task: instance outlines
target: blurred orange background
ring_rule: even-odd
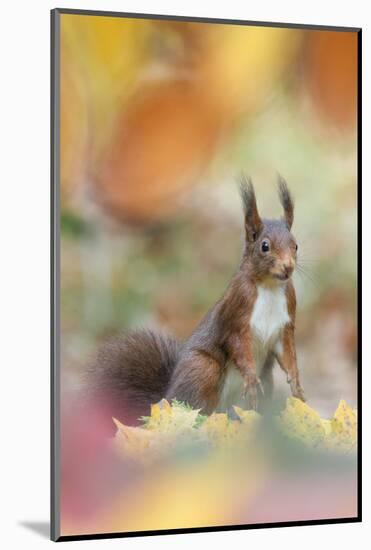
[[[202,316],[221,294],[240,259],[242,218],[235,181],[241,169],[254,178],[261,215],[280,215],[274,184],[277,170],[286,177],[296,200],[295,229],[303,272],[296,276],[299,299],[298,328],[299,353],[311,398],[327,412],[334,409],[340,394],[351,402],[355,400],[356,322],[356,196],[357,32],[310,30],[65,14],[61,18],[61,117],[62,295],[63,367],[72,377],[83,369],[87,355],[109,333],[143,324],[160,325],[184,339]],[[219,242],[229,243],[221,251]],[[318,389],[318,377],[325,381]]]
[[[61,16],[60,132],[62,388],[65,396],[78,387],[90,355],[104,338],[118,331],[140,326],[162,327],[181,338],[186,338],[224,290],[238,264],[242,248],[242,214],[235,180],[242,169],[253,178],[261,214],[268,217],[281,215],[275,185],[277,170],[286,178],[296,200],[294,231],[299,243],[299,259],[303,272],[294,276],[298,296],[297,341],[299,365],[309,403],[323,415],[329,415],[342,397],[356,407],[357,337],[356,299],[357,209],[357,32],[318,30],[65,14]],[[334,509],[334,517],[354,513],[354,470],[348,470],[341,485],[335,473],[314,472],[317,481],[311,485],[281,470],[275,478],[262,478],[257,461],[246,477],[248,487],[254,481],[257,493],[234,491],[240,482],[241,463],[223,464],[215,456],[210,463],[197,464],[196,471],[161,470],[145,486],[124,487],[123,491],[138,497],[130,513],[121,495],[113,510],[101,503],[87,519],[78,515],[76,478],[69,479],[72,496],[66,506],[65,526],[72,532],[131,529],[181,526],[181,519],[191,525],[287,520],[290,516],[322,517]],[[155,513],[156,505],[164,506],[171,492],[163,489],[177,483],[180,496],[169,517]],[[95,497],[109,488],[96,472],[108,472],[95,464],[93,471]],[[258,502],[265,490],[273,504],[266,514],[259,514],[251,503]],[[283,401],[288,392],[287,385],[277,372],[277,392]],[[283,485],[288,488],[289,504],[284,515],[279,496]],[[323,475],[328,479],[328,502],[322,495]],[[222,485],[218,480],[226,468],[231,474]],[[190,479],[195,479],[199,496],[192,494]],[[80,508],[93,501],[89,491]],[[195,497],[201,505],[190,511]],[[315,508],[314,501],[322,501],[322,508]],[[225,493],[232,496],[221,506]],[[306,507],[304,495],[312,494]]]

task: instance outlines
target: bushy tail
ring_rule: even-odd
[[[113,428],[112,416],[125,423],[135,425],[140,417],[149,414],[151,404],[157,402],[165,396],[172,372],[179,356],[180,346],[176,340],[170,337],[147,330],[136,330],[111,339],[101,346],[88,370],[86,378],[86,387],[90,402],[106,414],[109,425]]]

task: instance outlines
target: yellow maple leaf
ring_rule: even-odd
[[[148,430],[140,427],[136,427],[126,426],[113,417],[113,421],[117,427],[117,431],[113,440],[114,449],[122,456],[134,458],[138,458],[144,455],[153,442],[154,434]]]
[[[344,400],[341,400],[335,413],[333,419],[336,423],[335,427],[337,432],[348,438],[353,441],[356,441],[357,437],[357,416],[356,411],[349,406]]]
[[[199,414],[199,410],[188,407],[175,401],[171,404],[165,399],[163,399],[158,403],[151,405],[151,415],[147,418],[145,427],[149,430],[151,430],[163,433],[167,433],[171,435],[191,432],[195,425],[196,420]]]
[[[207,417],[200,416],[198,411],[174,400],[171,404],[165,399],[152,405],[150,416],[143,419],[143,426],[139,427],[126,426],[113,418],[117,431],[113,444],[121,456],[136,458],[145,464],[169,453],[180,441],[188,443],[203,442],[220,449],[248,442],[255,435],[261,419],[259,414],[251,410],[245,410],[237,406],[233,407],[239,420],[231,420],[226,413],[214,413]],[[299,440],[309,447],[332,451],[347,452],[355,448],[357,440],[357,411],[348,406],[344,400],[340,401],[339,405],[332,419],[322,419],[319,414],[305,403],[293,397],[288,397],[285,408],[277,419],[280,429],[287,437]]]
[[[285,409],[281,414],[279,418],[279,423],[284,433],[291,438],[299,439],[306,444],[313,447],[317,446],[324,439],[326,432],[319,414],[305,403],[298,399],[290,396],[287,400]]]
[[[332,450],[338,450],[344,452],[352,450],[356,447],[357,439],[357,411],[353,409],[343,400],[341,400],[336,410],[333,418],[329,422],[331,428],[327,433],[325,444],[325,447]]]
[[[252,410],[245,410],[237,406],[233,406],[233,408],[243,425],[245,425],[251,427],[251,428],[256,426],[256,425],[259,421],[261,417],[256,411]]]
[[[241,421],[230,420],[226,413],[212,413],[202,425],[200,429],[210,443],[218,445],[227,445],[237,440],[241,433]]]

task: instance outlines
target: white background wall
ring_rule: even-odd
[[[56,7],[141,12],[286,22],[358,26],[363,27],[364,59],[364,94],[363,117],[364,121],[363,200],[365,216],[364,226],[364,331],[367,339],[370,328],[370,266],[367,236],[370,232],[370,102],[371,96],[369,63],[366,71],[366,61],[370,53],[370,16],[367,11],[368,3],[363,0],[328,2],[321,0],[302,2],[295,0],[258,0],[254,2],[231,0],[219,3],[195,0],[179,1],[82,0],[53,2],[46,0],[19,0],[15,3],[9,0],[1,5],[0,48],[0,127],[1,143],[0,182],[0,320],[1,325],[0,382],[0,462],[0,545],[4,548],[40,548],[53,543],[23,524],[29,522],[47,523],[49,516],[49,170],[49,65],[50,60],[49,25],[49,9]],[[124,547],[132,549],[182,548],[207,546],[287,549],[295,546],[300,549],[366,547],[366,536],[370,537],[370,455],[370,399],[367,389],[371,387],[370,364],[370,349],[365,341],[363,362],[364,380],[364,449],[368,455],[364,459],[364,524],[305,527],[221,533],[68,543],[72,547]]]

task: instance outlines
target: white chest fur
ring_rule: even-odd
[[[289,317],[287,307],[287,302],[285,292],[285,288],[281,286],[270,288],[258,286],[257,293],[257,297],[253,309],[250,321],[253,337],[257,339],[265,346],[277,339],[277,337],[282,328],[289,322]]]
[[[260,376],[262,368],[267,357],[269,351],[273,350],[279,343],[279,337],[282,329],[289,321],[289,317],[287,307],[287,303],[284,286],[279,286],[275,288],[268,288],[260,286],[258,289],[257,296],[250,319],[250,324],[252,335],[253,352],[258,376]],[[247,404],[242,396],[243,392],[243,379],[239,372],[233,364],[229,365],[219,402],[218,410],[224,411],[233,405],[239,405],[246,408]]]

